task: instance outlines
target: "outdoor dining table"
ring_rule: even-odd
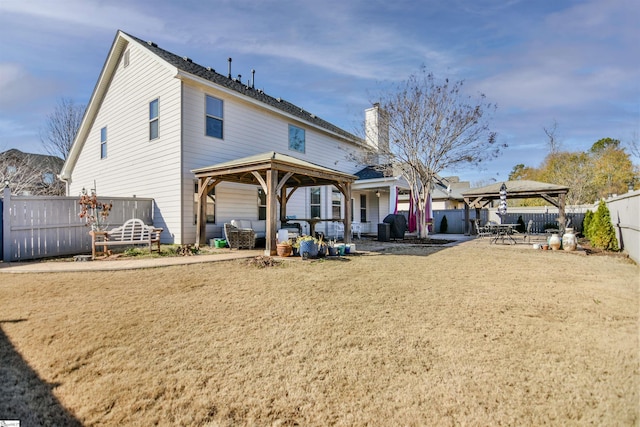
[[[490,241],[490,243],[497,243],[497,239],[502,239],[502,243],[504,243],[506,239],[510,240],[509,244],[513,243],[517,243],[513,236],[513,230],[519,225],[516,223],[514,224],[510,223],[508,224],[491,224],[490,226],[493,236]]]

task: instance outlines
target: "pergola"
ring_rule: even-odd
[[[569,187],[535,181],[525,180],[515,180],[513,181],[497,182],[488,186],[472,189],[462,194],[465,202],[465,221],[466,227],[470,227],[469,216],[469,208],[476,208],[476,218],[480,218],[480,210],[494,200],[500,199],[500,188],[505,183],[507,190],[507,199],[542,198],[558,208],[559,212],[558,221],[562,227],[565,223],[565,209],[566,195],[569,191]]]
[[[323,167],[294,157],[275,152],[269,152],[193,170],[199,184],[196,238],[196,245],[205,244],[206,232],[205,210],[206,206],[206,195],[216,186],[222,182],[232,182],[253,185],[260,185],[266,194],[266,232],[265,255],[272,255],[276,254],[277,222],[276,214],[278,202],[280,206],[280,222],[286,222],[286,205],[292,194],[299,188],[305,187],[333,185],[344,195],[346,201],[345,205],[343,222],[346,230],[351,230],[351,199],[352,183],[358,178],[353,175]],[[344,233],[345,242],[350,243],[351,233]]]

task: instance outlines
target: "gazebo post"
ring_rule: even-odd
[[[564,229],[564,228],[566,224],[565,209],[566,197],[566,193],[562,193],[558,195],[558,205],[559,215],[558,220],[560,227]]]
[[[198,203],[196,215],[196,236],[195,247],[199,248],[202,243],[206,244],[206,220],[202,220],[206,217],[206,203],[207,191],[206,187],[208,183],[209,178],[204,178],[198,179]]]
[[[345,205],[344,232],[344,239],[345,243],[351,243],[351,199],[352,193],[351,189],[352,185],[349,181],[344,184],[344,190],[346,201]]]
[[[276,232],[277,210],[277,197],[278,169],[267,169],[266,177],[267,195],[266,226],[265,249],[264,254],[268,256],[276,255],[277,236]]]
[[[464,224],[463,231],[465,235],[470,235],[471,233],[470,226],[469,228],[470,221],[469,204],[468,204],[466,199],[465,198],[464,217]]]

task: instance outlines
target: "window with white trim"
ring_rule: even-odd
[[[295,151],[303,153],[305,152],[305,130],[293,125],[289,125],[289,149]]]
[[[107,157],[107,128],[106,126],[102,128],[101,127],[100,136],[100,153],[101,159]]]
[[[266,194],[262,188],[258,188],[258,219],[261,220],[266,220],[267,199]]]
[[[366,199],[366,195],[361,193],[360,198],[360,222],[365,223],[363,222],[367,222],[367,214]]]
[[[205,132],[207,136],[223,139],[223,100],[207,95],[206,98],[206,115],[205,119],[206,123],[206,128]]]
[[[152,140],[159,138],[159,99],[156,98],[149,103],[149,139]]]
[[[341,213],[342,199],[340,191],[334,188],[333,190],[332,188],[332,218],[335,219],[340,219],[341,217]]]
[[[312,187],[310,190],[310,217],[313,218],[317,217],[321,217],[321,187]]]

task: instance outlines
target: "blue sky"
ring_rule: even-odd
[[[611,136],[625,143],[639,138],[640,128],[640,6],[636,0],[424,0],[420,1],[336,0],[182,0],[0,0],[0,151],[14,147],[29,152],[44,152],[38,135],[62,96],[81,104],[87,104],[118,28],[225,74],[228,56],[233,58],[232,73],[248,80],[255,68],[255,85],[271,95],[285,99],[351,132],[355,132],[379,89],[404,79],[424,66],[438,77],[464,81],[469,94],[483,93],[499,106],[490,126],[508,146],[501,157],[480,167],[448,171],[474,183],[505,180],[516,163],[538,167],[548,150],[543,129],[557,123],[557,136],[564,151],[586,150],[598,139]]]

